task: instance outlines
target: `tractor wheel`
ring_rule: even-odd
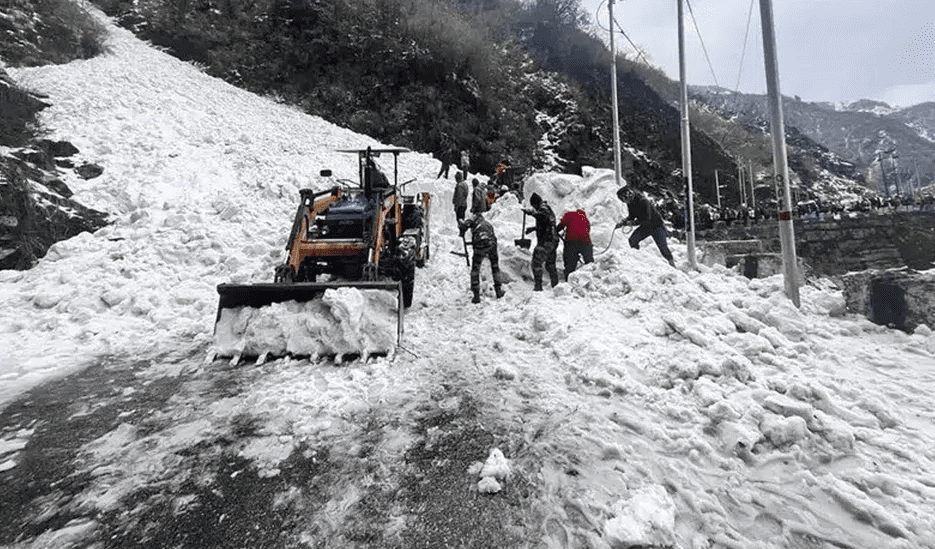
[[[317,277],[316,269],[313,262],[306,259],[301,265],[295,277],[295,282],[315,282]]]
[[[277,266],[274,275],[274,282],[278,284],[290,284],[295,282],[295,273],[290,265],[286,264]]]

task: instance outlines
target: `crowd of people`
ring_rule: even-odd
[[[812,219],[819,220],[866,215],[891,213],[897,211],[935,212],[935,197],[928,195],[914,197],[897,195],[889,197],[872,195],[846,202],[822,200],[818,199],[799,202],[792,213],[795,218],[806,220]],[[742,206],[718,208],[708,204],[701,204],[696,210],[695,226],[697,230],[706,230],[714,228],[717,222],[722,221],[728,227],[735,224],[749,225],[778,219],[778,210],[774,202],[754,207]],[[672,212],[673,225],[679,227],[684,227],[684,216],[680,213]]]

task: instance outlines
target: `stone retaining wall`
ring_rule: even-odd
[[[836,220],[798,219],[794,221],[797,255],[817,273],[827,276],[840,275],[853,271],[907,267],[919,270],[931,269],[935,264],[935,212],[894,212],[885,214],[870,214],[858,217]],[[698,240],[737,241],[754,239],[762,241],[762,251],[768,253],[781,253],[778,220],[749,226],[718,227],[708,231],[698,231]]]
[[[848,311],[866,316],[870,320],[876,323],[911,332],[920,325],[935,326],[935,271],[915,272],[908,269],[869,270],[842,276],[844,297]]]

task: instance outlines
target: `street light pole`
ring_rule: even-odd
[[[784,127],[774,26],[771,0],[760,0],[761,23],[764,49],[764,59],[771,118],[771,129],[773,145],[774,177],[780,180],[783,186],[783,195],[779,213],[780,244],[782,252],[784,272],[784,283],[786,294],[797,308],[800,306],[797,263],[793,225],[789,173],[784,134]]]
[[[721,200],[719,180],[718,174],[718,170],[716,168],[715,173],[715,182],[717,197],[717,201],[718,209],[720,212],[721,206]]]
[[[691,159],[689,114],[685,59],[683,12],[683,0],[677,0],[678,6],[678,33],[680,78],[681,134],[682,168],[682,176],[686,185],[688,218],[687,243],[688,260],[691,269],[697,269],[695,253],[695,232],[693,198],[693,191]]]

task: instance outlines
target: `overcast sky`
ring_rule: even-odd
[[[784,95],[798,95],[806,101],[851,101],[863,98],[883,100],[893,105],[907,106],[935,99],[935,0],[773,0],[781,89]],[[740,73],[740,92],[766,93],[759,0],[755,0],[742,68],[741,57],[751,0],[689,0],[714,71],[712,75],[686,5],[685,18],[687,78],[690,84],[710,85],[715,83],[736,90]],[[646,55],[652,64],[662,68],[670,78],[678,80],[677,0],[615,0],[615,18],[629,37]],[[601,27],[607,28],[607,0],[582,0],[582,6],[594,17],[597,12]],[[627,39],[617,34],[617,48],[634,52]]]

